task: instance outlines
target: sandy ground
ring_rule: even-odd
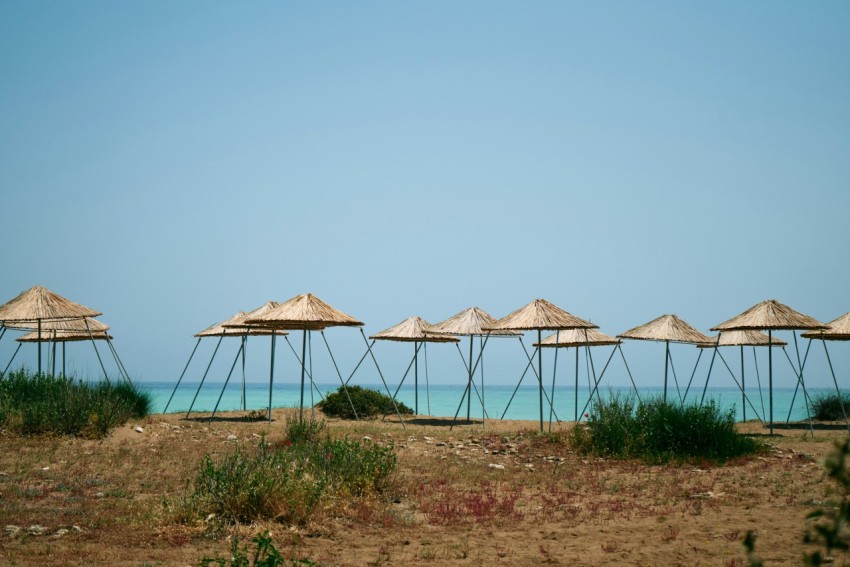
[[[535,422],[503,421],[474,422],[449,428],[450,420],[419,417],[406,421],[328,422],[331,434],[395,446],[400,463],[392,489],[382,497],[340,503],[319,512],[309,525],[296,528],[269,522],[225,530],[175,523],[167,505],[180,497],[204,453],[219,457],[238,444],[255,444],[261,436],[282,436],[284,417],[295,410],[275,410],[273,422],[248,422],[238,413],[219,415],[212,421],[160,414],[120,428],[103,441],[57,438],[19,438],[0,433],[0,534],[0,565],[197,565],[204,555],[226,554],[229,537],[239,533],[244,540],[268,528],[285,558],[308,559],[320,565],[610,565],[747,565],[742,540],[748,529],[757,532],[756,552],[769,565],[801,565],[807,513],[835,498],[835,490],[820,462],[846,430],[835,424],[817,424],[813,436],[799,424],[778,428],[772,437],[757,423],[741,424],[740,429],[767,442],[771,448],[763,455],[718,465],[703,463],[655,466],[578,455],[561,436],[538,436]],[[555,432],[567,432],[573,424],[555,424]]]

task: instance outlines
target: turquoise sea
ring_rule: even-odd
[[[243,408],[241,383],[233,380],[223,392],[221,382],[206,382],[199,390],[199,383],[183,381],[175,391],[175,382],[149,381],[136,384],[152,394],[154,402],[154,413],[164,413],[169,399],[174,394],[166,411],[170,413],[187,412],[191,406],[193,412],[209,413],[218,405],[218,411],[239,410]],[[524,384],[519,386],[487,385],[483,393],[487,419],[506,419],[535,420],[539,418],[539,396],[536,384]],[[420,382],[418,400],[418,414],[452,418],[460,409],[460,417],[467,418],[467,401],[461,402],[466,385],[431,385],[427,387]],[[576,415],[590,410],[585,408],[589,395],[587,387],[578,389],[578,407],[574,388],[567,386],[557,386],[554,395],[554,413],[561,421],[573,421]],[[774,422],[785,421],[790,416],[791,421],[803,420],[807,416],[802,394],[798,392],[792,409],[793,388],[774,388]],[[733,408],[737,420],[743,419],[741,391],[734,388],[708,388],[705,399],[713,399],[724,409]],[[272,407],[299,407],[300,387],[292,383],[275,384],[272,393]],[[267,383],[247,382],[245,386],[245,408],[262,410],[269,406],[269,389]],[[765,415],[769,410],[767,390],[748,389],[747,396],[759,415]],[[305,387],[305,407],[309,407],[340,386],[336,384],[317,384],[312,393]],[[397,399],[414,409],[417,402],[413,385],[405,383],[398,392]],[[471,419],[481,419],[480,385],[478,391],[473,390],[472,399],[469,409]],[[602,386],[598,391],[601,396],[634,394],[632,388]],[[641,397],[662,396],[662,388],[642,388],[638,392]],[[698,402],[702,394],[701,387],[688,392],[686,401]],[[810,397],[835,391],[827,389],[809,389]],[[668,391],[668,399],[680,400],[679,393],[673,388]],[[384,384],[358,384],[385,392]],[[746,419],[754,419],[753,407],[747,404]],[[544,397],[545,420],[549,418],[549,405]],[[397,385],[389,385],[393,392]]]

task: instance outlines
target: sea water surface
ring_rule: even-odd
[[[442,384],[426,386],[420,383],[417,395],[413,385],[403,384],[395,398],[423,415],[466,418],[468,411],[471,419],[493,419],[538,420],[540,413],[539,393],[536,384],[519,386],[487,385],[482,393],[480,385],[472,392],[471,403],[464,399],[465,384],[449,385]],[[222,382],[182,382],[175,390],[175,383],[163,381],[139,381],[136,385],[153,395],[153,413],[174,413],[209,413],[218,407],[218,411],[249,410],[266,410],[269,405],[269,388],[267,383],[249,382],[243,384],[233,380],[224,390]],[[736,420],[751,419],[769,414],[769,398],[766,390],[747,389],[747,402],[742,398],[741,390],[734,388],[708,387],[705,400],[714,400],[724,411],[733,410]],[[589,390],[579,388],[577,400],[574,387],[561,386],[555,388],[553,419],[572,421],[590,411],[588,406]],[[802,393],[790,388],[773,388],[773,410],[774,422],[806,420],[807,414]],[[271,394],[271,407],[299,407],[301,393],[299,385],[290,383],[274,384]],[[318,384],[311,390],[308,383],[304,391],[304,407],[311,407],[329,393],[338,390],[339,384]],[[668,400],[698,403],[702,396],[702,388],[692,389],[686,394],[671,387],[668,391]],[[597,394],[603,397],[635,395],[634,388],[601,386]],[[637,393],[642,399],[662,396],[663,388],[640,388]],[[548,421],[550,410],[547,398],[551,393],[548,387],[544,399],[544,419]],[[810,397],[836,392],[828,389],[808,389]],[[380,384],[358,384],[386,393],[388,388]],[[390,391],[395,392],[395,385],[390,385]]]

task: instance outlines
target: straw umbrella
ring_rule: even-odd
[[[324,340],[323,332],[325,328],[337,326],[351,326],[362,327],[363,323],[331,306],[312,294],[308,293],[296,296],[263,314],[250,316],[245,319],[246,324],[270,328],[276,330],[303,330],[301,365],[301,383],[299,419],[303,421],[304,386],[306,367],[306,350],[308,334],[313,331],[321,331]],[[340,381],[352,407],[354,409],[341,375],[339,375]],[[333,355],[325,338],[325,344],[333,361]],[[273,363],[270,375],[270,384],[273,380]],[[271,421],[271,410],[268,417]]]
[[[739,346],[740,350],[741,383],[739,386],[742,393],[742,406],[743,420],[746,421],[746,404],[748,400],[745,391],[745,379],[744,346],[752,346],[755,355],[755,347],[764,347],[770,345],[770,339],[767,334],[753,330],[741,330],[722,333],[716,337],[711,337],[709,343],[696,346],[701,349]],[[701,405],[706,393],[711,373],[709,369],[701,400]],[[787,343],[780,340],[773,340],[772,345],[784,347]],[[727,368],[734,379],[734,373],[718,351]],[[761,387],[759,382],[759,392],[761,392]],[[764,409],[762,400],[762,412]]]
[[[537,343],[542,342],[542,331],[547,330],[594,329],[598,326],[575,316],[566,311],[543,299],[536,299],[528,304],[493,323],[483,326],[486,331],[494,331],[513,330],[518,331],[537,330]],[[542,348],[537,348],[540,419],[540,430],[543,431],[543,411]]]
[[[53,344],[52,353],[52,372],[55,376],[56,354],[56,344],[62,344],[62,376],[65,376],[65,344],[69,342],[92,341],[101,340],[107,342],[122,378],[133,384],[110,341],[114,338],[106,332],[110,327],[94,319],[89,319],[85,322],[81,320],[69,321],[49,321],[44,324],[40,338],[38,331],[32,331],[16,339],[20,344],[29,343],[49,342]],[[14,355],[5,369],[7,370],[14,359]],[[109,379],[104,370],[105,377],[108,383]],[[13,327],[22,329],[24,327]]]
[[[41,286],[35,286],[20,294],[0,307],[0,323],[7,327],[11,323],[32,322],[40,338],[43,322],[48,321],[69,320],[100,316],[102,313],[76,303]],[[39,340],[38,355],[38,372],[41,373],[41,340]]]
[[[665,314],[647,323],[631,329],[616,336],[620,338],[665,342],[664,388],[663,399],[667,401],[668,377],[668,370],[671,365],[670,343],[703,344],[710,341],[708,337],[684,321],[674,314]],[[677,391],[679,391],[678,382],[676,378],[674,368],[674,380],[676,381]]]
[[[827,329],[805,332],[801,336],[809,339],[809,345],[811,345],[811,341],[816,339],[821,341],[829,366],[845,421],[847,423],[847,416],[845,412],[843,401],[829,353],[826,345],[827,341],[850,341],[850,312],[849,312],[827,323]]]
[[[218,341],[187,412],[187,417],[191,412],[198,395],[210,370],[222,341],[226,337],[236,337],[241,338],[241,344],[224,386],[226,387],[236,363],[241,353],[243,378],[242,399],[243,410],[246,408],[245,377],[246,342],[248,336],[271,336],[274,342],[274,330],[255,328],[244,324],[245,318],[256,313],[264,313],[278,305],[276,302],[270,301],[249,312],[240,311],[223,321],[212,325],[195,334],[197,341],[163,411],[166,412],[175,393],[181,383],[202,339],[218,337]]]
[[[736,316],[712,328],[712,331],[726,332],[736,330],[766,330],[768,334],[769,403],[769,412],[770,434],[773,434],[772,349],[773,340],[772,333],[776,330],[826,330],[827,326],[813,318],[796,311],[789,307],[775,300],[771,299],[759,303]],[[802,376],[798,374],[798,381],[802,381]]]
[[[532,345],[539,348],[566,348],[575,347],[575,422],[579,419],[578,408],[579,355],[580,347],[585,346],[590,357],[589,347],[596,346],[612,346],[617,347],[623,341],[593,329],[570,329],[572,330],[559,331],[538,343]],[[553,370],[552,396],[551,401],[554,406],[555,374]],[[552,415],[550,411],[550,429],[551,427]],[[592,356],[590,359],[592,367]]]
[[[411,363],[414,369],[415,403],[415,413],[419,415],[418,406],[418,351],[421,345],[428,342],[441,343],[458,343],[459,339],[453,337],[435,334],[431,331],[432,325],[418,316],[412,316],[393,326],[369,337],[373,340],[382,340],[402,342],[412,342],[414,347]],[[394,400],[410,369],[410,364],[393,396]],[[426,354],[426,382],[427,380],[427,352]]]
[[[482,421],[486,413],[483,396],[483,351],[489,336],[501,336],[520,337],[521,333],[507,330],[495,331],[486,331],[484,326],[495,323],[496,319],[486,311],[477,307],[470,307],[433,326],[431,332],[442,335],[459,336],[469,336],[469,358],[465,363],[468,373],[468,382],[455,416],[456,420],[465,397],[467,401],[467,421],[471,420],[471,393],[474,386],[473,377],[479,363],[482,364],[482,390],[481,394],[482,412]],[[486,337],[480,348],[475,364],[473,364],[474,337]],[[465,359],[460,351],[460,347],[456,345],[462,360]]]

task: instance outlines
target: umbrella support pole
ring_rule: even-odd
[[[746,422],[746,410],[745,375],[744,352],[744,348],[742,344],[740,348],[741,380],[742,400],[742,413],[743,421]]]
[[[418,342],[414,341],[414,354],[413,358],[414,362],[414,408],[415,414],[418,415],[419,414],[418,407]]]
[[[357,371],[369,354],[370,350],[375,344],[376,340],[374,338],[371,343],[367,343],[367,349],[362,356],[355,367],[352,371],[347,380],[345,380],[346,386],[351,380],[354,376]]]
[[[350,397],[347,386],[342,377],[330,347],[323,330],[320,333],[328,352],[340,381],[343,390],[354,414],[356,420],[360,420],[352,400]],[[311,378],[311,384],[313,381],[312,376]]]
[[[283,335],[283,337],[287,343],[295,358],[300,367],[302,364],[302,360],[288,338],[288,335]],[[315,384],[312,377],[312,369],[306,371],[307,377],[309,378],[312,386],[324,401],[324,396]]]
[[[670,353],[669,352],[669,341],[665,341],[665,360],[664,377],[664,381],[663,400],[666,404],[667,399],[668,377],[668,370]]]
[[[473,354],[473,338],[470,334],[469,339],[469,347],[468,384],[467,391],[469,391],[471,387],[473,378],[472,360]],[[471,395],[467,397],[467,422],[469,423],[471,420]]]
[[[756,372],[757,381],[759,393],[760,403],[762,411],[761,415],[763,416],[766,414],[765,409],[763,395],[763,390],[760,379],[760,375],[758,363],[757,354],[754,346],[752,349],[754,363],[754,367]]]
[[[243,336],[242,339],[242,357],[241,372],[242,376],[241,391],[241,407],[242,411],[246,411],[247,407],[246,392],[246,375],[245,371],[246,365],[247,336]]]
[[[87,319],[83,319],[84,323],[96,355],[101,367],[104,374],[104,377],[107,382],[107,384],[111,384],[102,359],[101,357],[92,333],[88,323]]]
[[[763,427],[765,424],[764,420],[759,416],[757,411],[751,400],[743,393],[743,389],[741,385],[738,381],[736,376],[728,363],[719,350],[717,354],[723,363],[736,385],[742,393],[743,397],[749,404],[752,410],[756,413],[756,416],[759,420]]]
[[[711,360],[709,366],[706,378],[706,382],[704,387],[702,396],[700,400],[700,407],[704,402],[705,396],[715,360],[719,352],[717,344],[715,344]]]
[[[613,358],[614,354],[620,347],[620,345],[616,345],[612,350],[607,361],[598,377],[595,374],[595,369],[594,372],[594,386],[591,392],[588,400],[585,404],[580,415],[584,415],[595,394],[598,396],[598,388],[610,363]],[[579,415],[579,420],[582,418]],[[624,356],[623,359],[625,361]]]
[[[484,367],[483,358],[479,357],[480,365],[481,387],[482,418],[482,428],[486,430],[486,418],[488,417],[484,401],[485,386],[484,385]],[[486,344],[486,340],[480,337],[479,338],[479,349],[480,353],[483,353],[484,345]]]
[[[21,349],[22,343],[19,343],[10,360],[3,372],[4,376],[7,373],[20,349]]]
[[[575,359],[575,378],[574,387],[575,385],[574,394],[574,420],[577,424],[578,420],[578,391],[579,369],[579,350],[576,346]]]
[[[192,402],[187,412],[185,417],[188,418],[191,412],[195,402],[206,378],[214,360],[219,347],[222,341],[223,337],[220,337],[212,356],[204,373],[200,383],[198,387]]]
[[[370,346],[370,344],[362,328],[359,328],[360,332],[365,344],[367,345],[367,352],[371,357],[386,390],[388,394],[390,394],[390,390],[379,366],[376,358],[372,350],[372,345],[374,345],[374,339]],[[404,429],[406,428],[404,420],[394,399],[392,400],[393,406],[403,428]]]
[[[850,432],[850,423],[848,420],[844,403],[837,381],[831,359],[826,346],[826,341],[822,339],[823,346],[835,387],[844,420],[849,432]],[[809,339],[809,344],[811,344],[811,339]]]
[[[470,391],[469,382],[465,389],[457,409],[450,426],[450,431],[452,430],[457,420],[457,418],[463,406],[463,403]]]
[[[698,357],[687,386],[682,400],[686,400],[691,386],[702,355],[704,350],[705,349],[699,349]],[[708,376],[706,380],[708,382]]]
[[[62,374],[63,380],[66,376],[66,364],[65,366],[66,359],[65,355],[66,353],[65,344],[63,341],[62,346]]]
[[[428,413],[429,417],[431,415],[430,402],[429,376],[428,371],[427,342],[423,344],[424,349],[425,367],[426,391],[426,397]]]
[[[529,369],[537,376],[537,369],[533,365],[533,359],[536,351],[540,347],[536,347],[534,352],[533,350],[530,355],[522,340],[522,337],[517,337],[528,361],[526,368],[522,374],[518,383],[510,398],[508,403],[500,419],[504,419],[505,416]]]
[[[796,399],[800,386],[799,381],[795,385],[794,395],[792,396],[792,400],[790,405],[788,414],[786,420],[786,425],[790,423],[790,419]],[[810,339],[801,367],[801,373],[806,364],[809,352],[811,345],[811,341]]]
[[[392,395],[393,399],[396,399],[398,394],[406,379],[414,365],[416,358],[416,354],[418,351],[419,347],[417,346],[414,351],[414,357],[412,357],[396,389]],[[419,344],[418,342],[415,344]]]
[[[553,369],[552,382],[551,395],[550,406],[549,423],[548,425],[550,434],[552,429],[552,420],[554,409],[554,401],[556,380],[557,366],[558,354],[558,350],[556,347],[555,351]],[[556,343],[559,338],[560,331],[556,329]]]
[[[814,437],[814,431],[810,408],[811,400],[804,382],[803,374],[797,370],[786,351],[782,349],[786,356],[791,367],[802,390],[804,399],[809,427],[812,437]]]
[[[212,421],[217,411],[226,389],[232,376],[234,369],[235,369],[240,357],[244,351],[244,342],[242,342],[234,360],[230,370],[223,385],[222,389],[212,412],[207,421]]]
[[[301,355],[302,363],[301,371],[300,390],[299,418],[299,422],[303,422],[304,389],[306,364],[306,352],[307,336],[308,332],[306,328],[303,330],[302,343],[302,357]]]
[[[135,390],[135,387],[126,370],[111,340],[107,338],[106,341],[108,347],[112,355],[117,367],[119,371],[119,375]]]
[[[276,340],[277,335],[274,329],[272,331],[270,344],[270,367],[269,390],[268,413],[268,423],[271,423],[272,419],[272,403],[275,362]]]
[[[674,383],[676,387],[678,396],[680,400],[680,405],[684,405],[684,400],[680,389],[674,364],[672,357],[670,354],[670,368],[674,379]]]
[[[772,386],[773,382],[772,377],[772,330],[768,329],[768,353],[769,385],[769,432],[772,437],[773,434],[773,397]]]
[[[163,412],[166,413],[175,393],[181,382],[190,364],[201,341],[199,337],[186,364],[171,394]],[[64,351],[63,353],[63,375],[64,373]]]

